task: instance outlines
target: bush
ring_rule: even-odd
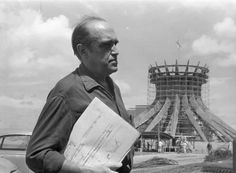
[[[216,161],[224,160],[228,159],[232,157],[232,154],[230,150],[226,148],[222,147],[220,148],[219,148],[215,150],[214,150],[208,154],[205,158],[205,161],[211,162]]]

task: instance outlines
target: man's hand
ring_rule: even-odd
[[[103,165],[104,166],[110,168],[112,170],[116,170],[122,166],[122,163],[120,162],[109,162]]]
[[[116,170],[122,166],[122,163],[116,162],[110,162],[105,164],[104,164],[96,166],[95,165],[92,169],[96,172],[93,173],[118,173],[114,170]]]
[[[72,162],[65,160],[59,173],[118,173],[114,170],[116,170],[122,166],[122,163],[118,162],[109,162],[101,165],[89,166],[90,167],[84,166],[80,166]]]

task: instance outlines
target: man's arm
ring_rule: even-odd
[[[36,125],[27,148],[26,160],[27,166],[35,172],[58,173],[115,173],[111,170],[115,170],[123,165],[120,163],[112,163],[105,165],[100,165],[92,167],[87,167],[80,165],[74,163],[66,160],[63,154],[65,148],[75,121],[76,123],[76,118],[72,114],[69,108],[66,104],[61,96],[58,96],[51,99],[49,99],[44,107]]]
[[[37,172],[41,172],[54,173],[60,170],[65,159],[63,152],[69,138],[73,125],[76,120],[73,116],[69,108],[65,102],[63,96],[56,96],[48,99],[41,113],[37,123],[35,127],[29,143],[27,149],[26,158],[26,162],[30,169],[37,173]]]

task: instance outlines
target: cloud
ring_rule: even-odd
[[[223,37],[236,38],[236,25],[233,19],[228,17],[226,17],[222,22],[215,24],[213,28],[216,34]]]
[[[234,18],[227,17],[222,20],[222,21],[215,24],[212,29],[213,33],[210,35],[203,35],[201,36],[197,39],[193,41],[192,46],[193,51],[201,55],[206,55],[210,57],[215,57],[216,61],[219,66],[235,66],[236,64],[236,48],[235,50],[236,44],[236,25],[233,19]]]
[[[115,80],[115,82],[119,87],[121,91],[121,93],[123,96],[128,94],[130,92],[131,88],[129,84],[128,83],[121,80]]]
[[[32,87],[37,85],[41,85],[46,83],[46,82],[42,80],[40,81],[10,81],[6,83],[0,83],[0,87],[9,87],[14,86],[12,87],[16,86],[21,87],[21,86],[25,87],[29,87],[27,86]]]
[[[99,5],[98,7],[99,1],[95,1],[81,0],[80,3],[82,3],[85,7],[87,9],[90,11],[92,11],[94,13],[98,13],[102,10],[101,9]]]
[[[25,3],[18,1],[14,1],[10,3],[6,1],[0,1],[0,50],[1,54],[0,59],[0,85],[1,89],[0,94],[0,106],[10,107],[15,110],[22,109],[41,109],[44,102],[38,98],[44,98],[49,90],[48,84],[59,78],[75,67],[77,66],[77,60],[73,55],[70,40],[72,30],[69,24],[69,21],[67,17],[63,15],[54,16],[47,18],[41,14],[39,10],[35,10],[25,6]],[[24,95],[20,99],[15,96]],[[38,97],[32,97],[35,93]]]
[[[35,97],[24,96],[16,98],[16,97],[0,96],[0,105],[3,106],[8,106],[14,108],[21,108],[34,109],[38,109],[42,108],[42,107],[44,103],[45,102]]]
[[[230,53],[234,51],[235,51],[234,46],[235,46],[234,43],[228,40],[222,40],[222,41],[216,38],[211,38],[210,36],[202,35],[199,39],[195,40],[192,45],[193,50],[203,55],[218,53],[224,52],[225,53]]]
[[[181,4],[185,7],[190,8],[190,7],[193,8],[200,9],[207,8],[221,10],[229,11],[229,9],[234,8],[235,8],[236,2],[233,0],[227,0],[221,1],[223,0],[179,0],[177,1],[173,1],[176,2],[177,2]],[[170,0],[170,1],[174,2],[172,1],[174,0]]]
[[[199,39],[195,40],[192,45],[193,50],[199,53],[204,55],[205,54],[217,53],[218,52],[221,50],[221,47],[217,41],[217,40],[214,39],[209,37],[210,36],[202,35]]]
[[[20,7],[16,11],[15,7],[9,6],[2,3],[0,7],[0,38],[1,36],[0,49],[1,53],[0,62],[1,72],[8,75],[8,77],[13,77],[36,76],[47,69],[54,68],[62,69],[71,66],[67,58],[72,55],[71,51],[70,40],[70,36],[72,31],[69,25],[69,21],[67,17],[62,15],[46,19],[44,19],[40,12],[32,9]]]

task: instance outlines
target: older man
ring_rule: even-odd
[[[72,35],[72,45],[74,53],[81,62],[80,66],[74,71],[59,81],[49,94],[47,98],[47,101],[40,115],[37,123],[35,127],[30,141],[28,147],[26,157],[26,161],[29,167],[36,173],[108,173],[116,171],[120,173],[127,173],[131,171],[133,154],[131,151],[121,163],[116,163],[108,165],[98,165],[95,167],[86,167],[81,165],[77,165],[65,159],[63,154],[73,126],[77,120],[95,96],[97,97],[124,119],[130,123],[130,119],[124,106],[118,86],[113,81],[110,77],[110,75],[118,70],[118,66],[117,57],[119,53],[116,46],[118,42],[117,37],[113,29],[104,19],[97,17],[84,17],[81,21],[75,28]]]

